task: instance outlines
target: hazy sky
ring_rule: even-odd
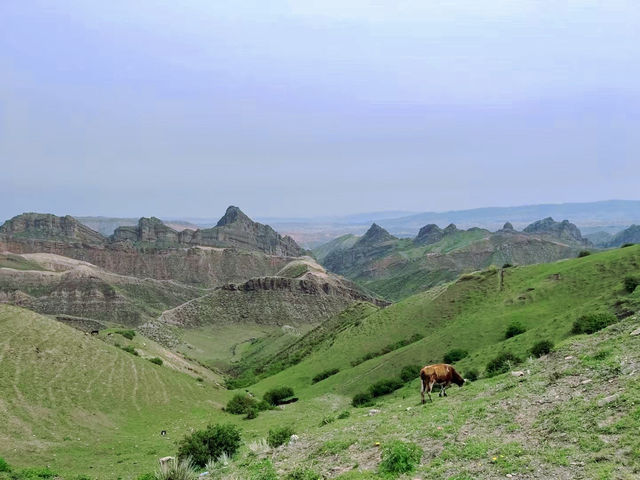
[[[498,205],[640,198],[640,1],[572,0],[364,1],[333,0],[288,2],[93,0],[0,0],[0,220],[24,211],[123,216],[219,217],[230,203],[255,216],[306,216],[382,210],[443,210]]]

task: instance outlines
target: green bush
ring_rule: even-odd
[[[270,390],[265,393],[263,397],[264,401],[273,406],[279,405],[289,398],[293,397],[294,393],[293,389],[286,386],[282,386]]]
[[[373,401],[373,397],[368,391],[363,393],[359,393],[355,395],[352,399],[352,405],[355,407],[363,407],[372,405]]]
[[[633,243],[625,243],[623,244],[622,244],[620,248],[625,248],[630,247],[636,245]]]
[[[640,285],[640,277],[628,276],[624,278],[624,287],[625,291],[629,293],[633,293],[638,285]]]
[[[578,253],[578,258],[582,258],[591,255],[591,252],[587,250],[583,250]]]
[[[282,480],[321,480],[322,477],[317,473],[309,469],[297,468],[285,476]]]
[[[513,365],[520,363],[521,360],[513,354],[509,352],[503,352],[493,359],[494,360],[489,361],[486,367],[486,375],[489,377],[504,373],[506,373],[511,367]]]
[[[240,430],[235,425],[229,424],[208,425],[206,429],[196,431],[191,434],[184,437],[178,447],[178,457],[181,459],[191,458],[194,464],[199,467],[204,467],[210,458],[218,458],[223,452],[229,456],[233,456],[240,446],[241,442]]]
[[[289,426],[286,426],[268,430],[267,443],[270,447],[275,448],[288,442],[290,438],[294,433],[293,429]]]
[[[161,358],[157,357],[154,357],[149,359],[150,362],[155,364],[158,365],[162,366],[163,365],[163,361]]]
[[[139,356],[139,353],[131,346],[126,346],[122,347],[119,347],[123,350],[133,355],[138,356]]]
[[[257,418],[258,414],[258,409],[254,407],[251,407],[247,409],[245,419],[247,419],[248,420]]]
[[[156,475],[152,473],[146,473],[138,476],[136,480],[156,480]]]
[[[507,262],[503,264],[502,268],[505,269],[513,267],[513,264]]]
[[[119,334],[124,337],[130,340],[132,340],[135,336],[136,334],[134,330],[128,329],[126,330],[115,330],[117,331],[115,333]]]
[[[316,375],[312,378],[312,384],[314,384],[327,378],[338,373],[340,369],[336,368],[335,368],[333,369],[326,370]]]
[[[382,474],[390,474],[396,476],[405,473],[412,472],[419,463],[422,457],[423,453],[422,449],[417,445],[410,442],[394,441],[384,446],[382,454],[382,461],[379,468]]]
[[[347,410],[346,410],[342,412],[337,416],[337,419],[345,419],[350,417],[350,412]]]
[[[228,402],[224,410],[229,413],[234,414],[247,414],[250,408],[256,409],[258,402],[253,398],[247,395],[238,393]]]
[[[513,324],[509,325],[505,333],[505,339],[511,338],[515,336],[519,335],[525,332],[526,330],[521,324],[517,323],[511,323]]]
[[[369,391],[372,397],[377,397],[392,393],[397,390],[403,386],[403,382],[399,379],[392,378],[394,379],[387,379],[381,380],[375,383],[369,387]]]
[[[616,322],[617,322],[617,317],[611,313],[595,313],[584,315],[578,318],[573,324],[572,333],[577,334],[585,333],[590,334],[594,333]]]
[[[4,459],[0,457],[0,472],[10,472],[11,470],[10,466],[9,465]]]
[[[537,358],[550,353],[554,346],[552,342],[548,340],[542,340],[533,345],[534,346],[530,349],[530,353]]]
[[[27,468],[22,470],[17,474],[12,474],[12,477],[18,480],[27,480],[52,479],[58,476],[57,474],[46,467],[42,468]]]
[[[324,416],[321,421],[320,424],[320,426],[324,426],[334,422],[335,421],[335,417],[328,415],[330,416]]]
[[[450,350],[445,354],[443,358],[443,362],[447,364],[453,364],[468,356],[468,351],[458,348]]]
[[[419,374],[422,367],[419,365],[406,365],[401,369],[400,376],[401,380],[406,383],[415,379],[419,377]]]
[[[479,377],[479,373],[477,369],[473,369],[469,371],[468,371],[465,377],[465,379],[472,382],[477,380]]]

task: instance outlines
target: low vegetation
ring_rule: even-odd
[[[157,365],[161,366],[163,365],[163,361],[161,358],[157,357],[153,357],[149,359],[150,362]]]
[[[537,358],[547,354],[551,352],[553,348],[553,343],[549,340],[542,340],[533,345],[530,351],[533,356]]]
[[[206,429],[196,431],[184,437],[180,442],[178,448],[178,458],[182,460],[190,459],[197,467],[204,467],[211,458],[215,459],[225,454],[231,457],[235,454],[241,444],[241,437],[239,428],[232,424],[214,424],[206,427]]]
[[[273,406],[277,406],[291,400],[294,395],[293,389],[287,386],[283,386],[275,388],[268,391],[264,394],[263,399],[266,403]]]
[[[521,324],[516,322],[509,325],[505,333],[505,339],[508,339],[524,333],[526,330]]]
[[[352,401],[352,406],[357,407],[362,407],[371,406],[373,403],[373,397],[371,393],[367,392],[361,392],[363,393],[358,393],[353,396]]]
[[[352,366],[356,366],[366,361],[386,354],[416,342],[425,337],[421,334],[417,333],[410,337],[385,346],[381,349],[377,351],[370,352],[361,357],[354,360],[351,363]]]
[[[414,365],[405,365],[401,370],[399,375],[401,380],[406,383],[411,381],[419,377],[419,374],[422,367],[416,364]]]
[[[453,364],[461,360],[469,355],[469,351],[457,348],[448,351],[443,358],[443,362],[447,364]]]
[[[283,426],[275,428],[269,430],[267,438],[267,443],[271,448],[276,448],[290,441],[291,436],[295,433],[293,429],[289,426]]]
[[[485,370],[486,377],[491,377],[500,374],[508,372],[513,366],[519,364],[522,360],[510,352],[503,352],[487,363]]]
[[[572,328],[572,333],[577,334],[592,334],[616,322],[618,317],[611,313],[592,313],[590,314],[583,315],[576,320],[575,321]]]
[[[392,378],[390,379],[384,379],[376,382],[369,387],[369,392],[373,398],[378,397],[389,394],[401,388],[405,383],[399,379]]]
[[[324,371],[316,375],[312,378],[312,383],[314,384],[319,382],[329,377],[338,373],[340,369],[336,368],[332,368]]]
[[[627,293],[633,293],[640,283],[640,276],[627,276],[624,280],[624,288]]]
[[[397,476],[404,473],[408,473],[413,471],[419,463],[422,457],[423,453],[422,449],[415,443],[398,441],[394,441],[384,446],[382,454],[382,460],[379,468],[381,473],[393,476]]]
[[[136,334],[134,330],[130,329],[120,329],[115,331],[115,333],[120,335],[129,340],[133,340]]]

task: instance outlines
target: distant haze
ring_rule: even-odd
[[[242,2],[73,1],[3,0],[0,4],[0,220],[27,211],[120,217],[217,218],[229,204],[239,205],[251,217],[295,217],[336,216],[371,211],[436,212],[484,207],[591,201],[616,198],[639,199],[640,161],[640,3],[631,1],[573,2],[492,0],[375,2],[356,1]]]

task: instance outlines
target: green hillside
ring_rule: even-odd
[[[221,416],[220,408],[228,394],[209,381],[199,382],[194,378],[164,366],[160,366],[51,319],[17,307],[0,305],[0,425],[0,457],[15,466],[49,466],[67,475],[84,473],[95,478],[135,478],[134,474],[154,469],[157,458],[173,451],[173,443],[193,426],[205,423],[216,415]],[[166,437],[159,436],[162,429],[169,433]]]

